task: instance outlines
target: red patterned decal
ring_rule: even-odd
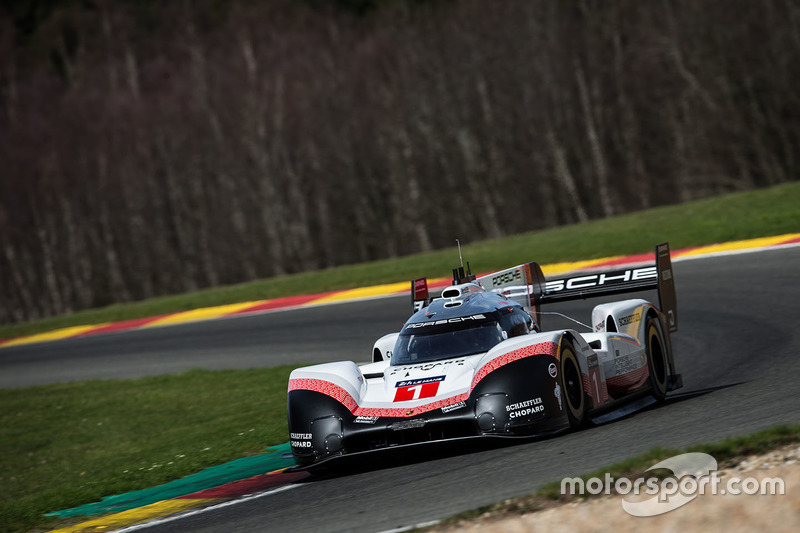
[[[357,403],[353,397],[346,391],[342,388],[334,384],[327,381],[316,379],[293,379],[289,381],[289,391],[296,390],[308,390],[322,393],[338,401],[352,412],[357,408]]]
[[[528,357],[539,355],[551,355],[556,357],[558,353],[558,344],[551,342],[547,342],[521,348],[494,358],[478,370],[473,379],[470,391],[474,389],[477,383],[493,371],[512,362]]]

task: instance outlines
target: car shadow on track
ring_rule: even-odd
[[[485,452],[491,450],[499,449],[537,440],[545,440],[554,437],[486,438],[476,438],[455,441],[445,441],[425,443],[407,447],[385,448],[366,453],[340,457],[326,462],[318,466],[308,469],[311,476],[301,481],[301,483],[365,473],[374,471],[425,463],[442,459]]]
[[[708,394],[721,390],[746,384],[750,382],[748,379],[747,381],[743,381],[729,384],[689,391],[684,393],[669,394],[664,403],[664,405],[670,405],[678,403],[707,395]],[[646,410],[658,408],[658,403]]]

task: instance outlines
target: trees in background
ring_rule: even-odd
[[[15,4],[0,17],[0,323],[24,321],[100,305],[451,246],[454,237],[495,237],[797,179],[800,174],[800,2],[793,0],[634,1],[354,1],[297,3],[290,0],[162,3],[98,0],[94,2]]]

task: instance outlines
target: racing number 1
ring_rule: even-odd
[[[596,406],[601,404],[601,396],[599,388],[599,377],[598,379],[599,370],[596,366],[595,368],[590,369],[591,379],[594,386],[594,398],[593,396],[594,405]]]
[[[594,405],[597,406],[601,404],[601,394],[599,386],[601,381],[597,355],[593,354],[587,358],[588,369],[591,382],[588,392],[592,395]]]
[[[394,399],[395,402],[404,401],[416,400],[424,398],[434,397],[438,390],[439,382],[433,382],[431,383],[426,383],[400,387],[396,388],[396,393]]]

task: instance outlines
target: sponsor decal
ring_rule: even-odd
[[[406,324],[405,328],[408,329],[420,328],[429,326],[446,324],[451,323],[458,323],[470,321],[475,320],[484,320],[488,317],[482,314],[473,315],[464,317],[456,317],[447,319],[425,322]]]
[[[356,423],[369,424],[373,424],[377,421],[379,417],[375,416],[357,416],[354,421]]]
[[[508,271],[499,275],[492,277],[492,286],[497,287],[505,284],[512,283],[516,281],[521,281],[522,277],[520,269],[515,269],[512,271]]]
[[[628,355],[624,356],[615,358],[615,375],[619,375],[624,374],[638,369],[637,361],[632,357]]]
[[[403,380],[396,383],[396,391],[393,402],[416,400],[423,398],[428,398],[436,396],[440,382],[444,380],[446,376],[435,376],[435,377],[407,380]]]
[[[529,400],[512,404],[505,407],[507,412],[524,408],[534,406],[542,405],[542,397],[538,397]]]
[[[604,273],[550,281],[546,282],[545,286],[546,292],[558,292],[564,290],[575,290],[586,289],[625,282],[657,278],[658,275],[656,267],[643,267],[645,268],[630,269],[623,271],[612,273]]]
[[[562,405],[561,388],[560,386],[557,382],[555,385],[554,392],[554,396],[557,398],[560,412],[563,409]]]
[[[312,433],[290,433],[290,443],[291,447],[298,448],[311,448],[311,443]]]
[[[413,386],[415,385],[426,384],[444,381],[445,376],[434,376],[430,377],[422,378],[410,380],[403,380],[396,383],[396,388]]]
[[[641,313],[642,312],[638,311],[632,314],[618,318],[618,323],[622,326],[626,326],[640,321],[641,317]]]
[[[466,402],[462,401],[461,401],[454,404],[447,406],[441,408],[442,413],[448,413],[462,408],[466,406]]]
[[[391,371],[389,375],[394,375],[400,372],[406,372],[406,378],[410,375],[407,371],[412,370],[417,370],[428,371],[440,366],[453,365],[453,364],[461,366],[466,362],[462,359],[458,359],[456,360],[449,360],[432,363],[421,364],[412,366],[407,366],[397,367]]]
[[[389,427],[391,430],[396,431],[417,428],[423,427],[427,421],[424,419],[415,419],[411,420],[403,421],[393,423]]]
[[[605,322],[601,322],[595,325],[595,330],[598,332],[604,331],[605,329]]]
[[[533,414],[542,413],[544,412],[544,407],[545,406],[541,405],[536,406],[517,411],[514,411],[509,414],[509,419],[514,419],[523,417],[528,416]]]
[[[554,378],[557,376],[557,368],[556,364],[551,362],[548,367],[548,372],[551,377]]]

